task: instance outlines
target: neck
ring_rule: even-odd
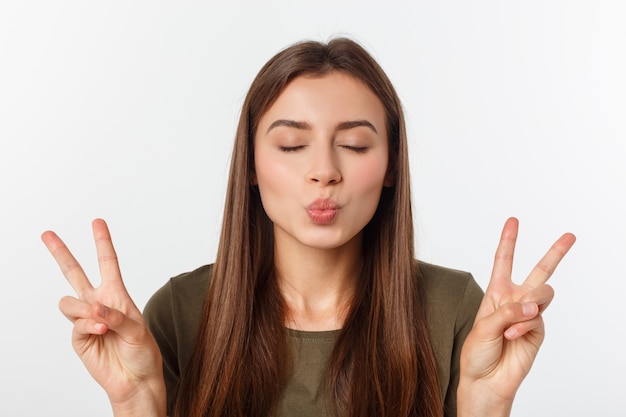
[[[357,237],[342,247],[330,249],[320,249],[297,245],[286,245],[277,238],[275,248],[275,261],[278,284],[286,307],[286,326],[295,330],[316,331],[336,330],[341,328],[349,311],[361,269],[361,238]]]

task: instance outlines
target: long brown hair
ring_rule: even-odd
[[[378,96],[385,108],[389,148],[389,164],[395,183],[383,190],[377,211],[363,231],[363,274],[349,313],[327,365],[325,381],[329,410],[336,415],[350,417],[383,416],[387,417],[416,416],[433,417],[443,415],[435,361],[429,338],[420,295],[417,266],[414,260],[413,233],[406,134],[401,103],[391,83],[379,65],[360,45],[346,38],[336,38],[326,44],[310,41],[297,43],[281,51],[266,63],[252,83],[243,105],[234,145],[220,242],[196,347],[189,364],[181,378],[174,415],[178,417],[263,417],[275,414],[281,392],[290,375],[289,350],[283,325],[285,308],[274,276],[272,224],[263,209],[258,191],[251,181],[254,167],[253,140],[260,119],[291,80],[300,75],[323,75],[331,71],[341,71],[361,80]]]

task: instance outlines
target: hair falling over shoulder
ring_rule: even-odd
[[[363,274],[347,319],[338,338],[326,370],[326,398],[330,415],[351,417],[399,417],[408,416],[439,417],[443,415],[436,366],[420,298],[418,271],[415,263],[406,134],[401,103],[390,81],[375,60],[357,42],[344,38],[336,38],[327,43],[308,41],[295,44],[281,51],[268,61],[252,83],[243,105],[233,151],[220,241],[211,284],[195,349],[189,364],[181,377],[174,413],[175,417],[262,417],[275,415],[281,393],[290,375],[289,350],[284,329],[284,304],[274,277],[272,224],[263,211],[258,190],[251,185],[254,165],[253,139],[260,119],[291,80],[300,75],[322,75],[332,71],[341,71],[362,81],[377,95],[385,107],[389,144],[389,166],[396,183],[384,189],[376,213],[364,230],[363,249]]]

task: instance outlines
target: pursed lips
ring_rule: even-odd
[[[340,208],[339,204],[333,200],[329,198],[323,198],[316,200],[307,207],[307,212],[312,221],[316,224],[328,224],[334,219]]]

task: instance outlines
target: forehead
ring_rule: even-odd
[[[302,75],[295,78],[287,85],[262,117],[258,127],[262,129],[270,124],[277,118],[304,121],[313,125],[322,125],[328,123],[336,123],[351,120],[367,119],[380,130],[384,130],[385,118],[384,106],[378,97],[365,83],[351,75],[342,72],[334,71],[323,75]]]

